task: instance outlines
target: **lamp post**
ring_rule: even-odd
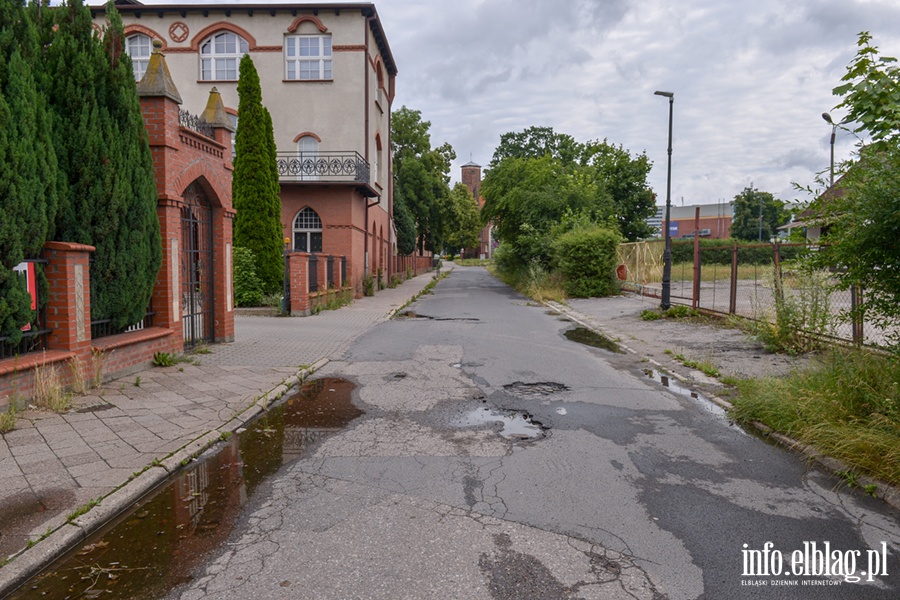
[[[833,187],[834,181],[834,148],[836,133],[836,129],[839,124],[834,123],[830,114],[826,112],[822,114],[822,118],[832,126],[832,132],[830,140],[831,153],[830,164],[830,187]]]
[[[663,91],[657,91],[653,94],[669,98],[668,150],[667,183],[666,201],[665,222],[665,246],[663,258],[664,262],[663,268],[662,287],[661,309],[666,310],[670,307],[671,287],[671,245],[670,222],[671,196],[671,171],[672,149],[672,135],[673,115],[674,93]]]

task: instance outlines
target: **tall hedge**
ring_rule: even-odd
[[[161,239],[156,211],[157,199],[152,158],[142,117],[130,60],[124,52],[124,32],[121,20],[112,6],[108,6],[109,25],[102,39],[93,31],[90,10],[79,0],[71,0],[40,21],[43,34],[51,39],[41,62],[43,92],[49,100],[53,118],[54,142],[65,182],[61,194],[55,239],[95,246],[91,268],[92,319],[111,319],[114,327],[121,327],[139,321],[146,312],[161,262]]]
[[[563,275],[566,294],[573,297],[595,297],[615,294],[618,290],[615,271],[618,262],[617,248],[622,239],[617,231],[596,225],[579,226],[557,238],[552,242],[552,258],[554,266]]]
[[[274,138],[271,116],[263,105],[259,77],[250,55],[244,55],[240,63],[238,87],[239,103],[239,118],[236,136],[232,194],[235,213],[233,238],[235,246],[250,249],[257,260],[257,272],[266,293],[273,293],[282,288],[283,275],[281,210]]]
[[[15,344],[21,337],[21,327],[33,320],[30,296],[25,288],[24,279],[14,274],[12,269],[25,258],[37,255],[52,229],[57,203],[57,161],[52,142],[49,116],[44,99],[38,92],[31,64],[39,52],[37,33],[20,2],[16,0],[0,0],[0,337],[7,337]]]

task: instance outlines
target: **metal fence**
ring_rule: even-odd
[[[815,273],[799,268],[803,254],[817,250],[804,244],[786,244],[774,243],[713,246],[673,241],[670,297],[672,304],[681,304],[713,313],[775,322],[778,302],[786,299],[801,311],[819,311],[831,316],[815,334],[870,346],[885,346],[896,331],[888,330],[854,316],[864,296],[863,289],[842,290],[836,289],[837,278],[833,270]],[[621,244],[618,250],[620,265],[619,274],[624,289],[648,296],[661,297],[664,241],[656,241]]]
[[[153,322],[154,312],[147,312],[141,321],[124,327],[115,327],[112,323],[112,319],[94,320],[91,321],[91,339],[95,340],[101,338],[130,332],[143,330],[145,328],[153,326]]]
[[[48,263],[46,259],[34,258],[23,262],[29,265],[24,271],[16,269],[12,275],[23,277],[26,281],[26,286],[33,295],[34,319],[23,327],[21,339],[14,344],[8,336],[0,337],[0,359],[11,358],[47,349],[47,339],[52,330],[46,329],[46,299],[42,298],[40,293],[43,265]]]

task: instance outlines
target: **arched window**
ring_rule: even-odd
[[[306,135],[298,139],[298,148],[300,159],[301,171],[301,178],[304,180],[314,180],[318,179],[317,175],[319,142],[316,138],[310,135]]]
[[[298,213],[293,222],[293,236],[294,240],[293,247],[295,251],[318,253],[322,252],[322,222],[319,216],[311,207],[306,207]]]
[[[140,81],[143,77],[147,68],[152,50],[151,38],[144,34],[135,34],[126,38],[126,52],[132,60],[134,75],[136,81]]]
[[[239,63],[242,56],[250,51],[248,42],[239,36],[229,31],[225,31],[209,37],[200,47],[201,63],[201,80],[237,80]]]

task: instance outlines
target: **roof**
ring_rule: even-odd
[[[157,14],[161,16],[167,12],[187,13],[192,12],[208,12],[212,10],[243,11],[266,11],[274,15],[278,12],[286,12],[294,15],[299,11],[310,11],[316,13],[321,10],[348,11],[359,10],[363,16],[369,18],[370,27],[374,38],[386,67],[391,76],[396,76],[398,71],[374,3],[300,3],[282,4],[243,2],[239,3],[201,4],[178,3],[154,5],[145,5],[136,0],[116,0],[115,4],[118,11],[123,15],[133,13],[137,16],[143,13]],[[90,6],[92,11],[105,11],[105,6]]]
[[[470,160],[469,162],[461,166],[464,167],[472,167],[481,168],[481,165],[475,163],[475,162]]]

